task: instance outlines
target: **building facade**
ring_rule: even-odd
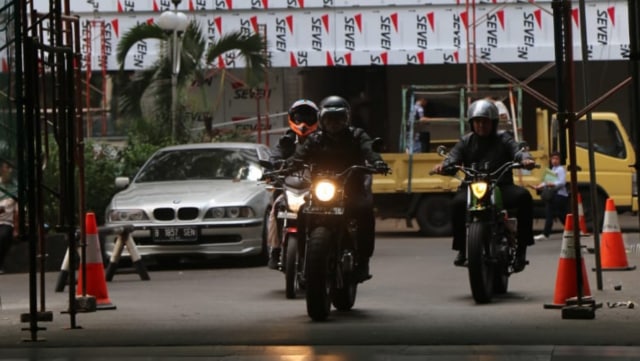
[[[530,79],[532,74],[555,59],[552,0],[299,0],[183,0],[175,9],[171,0],[87,0],[73,2],[71,13],[80,17],[83,24],[83,68],[93,71],[102,69],[110,73],[119,70],[115,57],[118,42],[128,29],[141,22],[154,23],[164,10],[179,10],[199,24],[209,43],[230,31],[259,32],[266,38],[271,67],[267,84],[256,94],[242,89],[238,82],[226,82],[223,89],[218,89],[219,82],[197,85],[206,88],[212,98],[222,97],[221,105],[213,110],[217,123],[270,114],[274,129],[285,125],[283,113],[291,102],[301,97],[319,101],[326,95],[339,94],[351,101],[354,109],[354,121],[374,135],[384,135],[391,148],[397,147],[401,110],[401,90],[403,86],[415,84],[491,84],[507,82],[503,77],[482,64],[497,65],[516,79],[529,80],[529,85],[553,100],[558,92],[555,79],[555,71],[551,68]],[[629,41],[627,0],[585,0],[586,24],[582,24],[577,2],[573,2],[571,12],[578,95],[577,109],[628,77]],[[147,41],[130,52],[124,64],[125,70],[142,70],[164,54],[159,42]],[[626,120],[629,115],[629,92],[624,88],[602,104],[597,110],[615,110]],[[242,76],[243,60],[230,51],[219,58],[211,66],[227,70],[239,80]],[[526,95],[523,101],[525,125],[534,108],[542,104]],[[586,30],[588,62],[581,63],[581,33]],[[36,8],[47,9],[48,0],[36,0]],[[583,90],[583,79],[589,79],[589,89]],[[260,98],[260,94],[268,95],[268,102]]]

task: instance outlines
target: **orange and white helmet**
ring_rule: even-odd
[[[318,128],[318,113],[319,109],[315,103],[306,99],[300,99],[293,103],[288,112],[288,121],[290,129],[294,131],[299,137],[305,137],[314,131]]]

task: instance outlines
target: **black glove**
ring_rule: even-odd
[[[388,172],[389,168],[386,162],[382,161],[383,160],[379,160],[374,162],[374,167],[376,170],[377,171],[381,173],[385,173]]]
[[[293,133],[288,133],[284,135],[279,139],[279,146],[286,149],[290,149],[295,146],[296,139],[296,135]]]

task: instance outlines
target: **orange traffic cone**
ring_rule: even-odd
[[[627,259],[626,252],[619,224],[615,205],[613,199],[608,198],[606,202],[602,234],[601,235],[600,247],[601,263],[602,270],[634,270],[636,266],[629,266]]]
[[[584,211],[582,201],[581,194],[579,193],[577,194],[578,208],[579,220],[580,234],[584,236],[592,235],[588,232],[587,228],[586,221],[584,214]]]
[[[577,273],[575,242],[573,236],[573,214],[566,214],[562,245],[558,267],[553,304],[544,304],[544,308],[561,308],[567,305],[567,300],[578,296]],[[584,260],[581,256],[582,282],[583,296],[591,296]]]
[[[98,234],[94,212],[87,212],[85,219],[86,240],[86,278],[83,271],[83,266],[79,267],[79,270],[76,294],[84,296],[83,291],[83,283],[86,279],[86,294],[96,297],[96,309],[101,310],[114,309],[117,307],[112,304],[109,298],[107,289],[103,263],[101,253]]]

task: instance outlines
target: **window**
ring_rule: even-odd
[[[627,156],[623,140],[615,124],[611,121],[592,121],[592,139],[594,151],[610,156],[623,159]],[[578,121],[576,124],[576,130],[575,137],[577,146],[583,148],[588,149],[587,134],[587,121]]]

